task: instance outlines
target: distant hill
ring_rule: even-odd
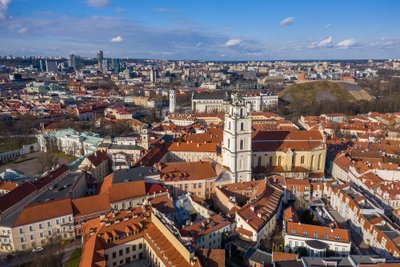
[[[298,115],[305,114],[314,115],[318,115],[322,113],[343,112],[351,112],[355,106],[358,106],[359,100],[370,100],[364,94],[370,95],[367,92],[357,85],[353,86],[342,82],[320,81],[311,81],[307,82],[294,84],[289,86],[281,92],[280,91],[279,97],[289,103],[288,107],[291,112]]]
[[[333,101],[331,102],[342,101],[351,102],[356,100],[352,95],[345,87],[342,83],[325,81],[314,81],[310,82],[295,84],[291,85],[284,90],[278,96],[290,103],[300,101],[305,102],[311,105],[312,104],[318,103],[326,101]]]

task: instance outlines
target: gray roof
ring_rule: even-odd
[[[193,99],[196,100],[206,99],[209,100],[215,99],[216,100],[223,100],[225,97],[225,93],[222,91],[218,91],[214,92],[211,93],[209,92],[204,93],[194,94]]]
[[[32,200],[33,205],[34,203],[38,203],[65,198],[70,196],[71,190],[72,185],[75,183],[77,178],[83,173],[79,172],[72,172],[58,182],[56,184],[53,188],[46,191],[33,201]],[[83,177],[81,177],[81,179],[86,179]]]
[[[314,258],[312,257],[303,257],[302,260],[304,264],[304,266],[327,266],[327,263],[334,263],[338,267],[350,267],[357,266],[360,264],[372,264],[376,262],[384,259],[376,255],[349,255],[351,256],[335,257]]]
[[[304,267],[303,263],[301,262],[303,261],[295,260],[290,260],[286,261],[281,261],[275,262],[275,266],[278,267]]]
[[[151,175],[157,175],[158,173],[157,169],[153,167],[146,167],[142,166],[144,167],[138,167],[130,169],[118,170],[114,172],[113,173],[113,184],[133,181],[137,181],[144,180],[145,177]]]
[[[264,263],[264,265],[269,264],[267,265],[272,264],[272,256],[271,254],[261,250],[250,247],[246,252],[244,256],[245,261],[246,260],[255,262],[260,263]]]
[[[112,150],[143,150],[143,148],[139,146],[135,145],[123,145],[113,144],[107,149]]]

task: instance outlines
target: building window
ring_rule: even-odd
[[[231,122],[229,121],[228,125],[228,129],[231,130]]]
[[[228,148],[230,148],[230,139],[228,137]]]
[[[34,228],[31,224],[29,227],[29,231],[32,231],[30,232],[34,231]]]
[[[133,245],[132,247],[132,251],[136,251],[136,245]]]
[[[261,156],[259,156],[258,159],[258,166],[261,166]]]
[[[278,166],[281,166],[281,156],[278,156]]]
[[[126,253],[129,253],[130,252],[130,248],[128,247],[126,247]]]
[[[240,150],[242,150],[244,146],[244,140],[240,140]]]
[[[139,249],[142,249],[142,244],[140,242],[139,247]]]
[[[314,159],[314,155],[312,155],[311,158],[310,169],[312,170],[313,169]]]
[[[22,234],[24,233],[23,228],[19,228],[19,233]]]
[[[301,156],[301,164],[304,164],[305,157],[303,156]]]
[[[322,154],[319,154],[318,159],[318,164],[317,166],[320,170],[321,169],[321,165],[322,161],[321,163],[322,159]]]
[[[119,251],[119,256],[122,256],[123,254],[123,250],[121,248]]]
[[[241,127],[241,131],[244,131],[244,123],[242,121],[241,125],[240,129]]]

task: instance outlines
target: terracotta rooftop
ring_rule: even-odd
[[[321,226],[291,222],[287,222],[286,232],[288,235],[292,235],[305,237],[324,240],[327,240],[346,243],[350,242],[350,235],[348,229],[343,229],[335,228],[333,229],[329,227]]]
[[[133,181],[125,183],[121,183],[113,184],[110,186],[109,193],[110,202],[116,202],[125,200],[130,199],[134,199],[140,197],[145,197],[146,195],[146,189],[144,180],[139,180],[141,181]]]
[[[15,189],[16,187],[17,189],[18,184],[13,182],[5,181],[0,181],[0,190],[11,191]]]
[[[253,201],[245,205],[237,214],[251,226],[254,230],[259,231],[275,214],[280,203],[283,191],[276,187],[268,184],[265,189],[264,193],[260,197]]]
[[[215,214],[217,215],[214,215],[208,219],[207,218],[196,222],[189,226],[184,227],[180,231],[183,237],[184,236],[188,237],[192,237],[195,239],[200,238],[203,236],[218,230],[229,225],[230,225],[231,222],[219,214]]]
[[[161,174],[161,180],[165,181],[180,180],[195,180],[212,179],[217,177],[216,173],[210,162],[201,161],[197,162],[176,162],[162,163],[156,166],[159,170]]]
[[[169,197],[168,194],[162,194],[164,195],[157,196],[151,199],[150,200],[151,206],[158,210],[160,212],[167,215],[170,214],[175,213],[175,209],[173,205],[172,201]]]
[[[93,153],[87,157],[90,162],[96,167],[106,160],[108,160],[107,152],[99,150],[94,153]]]
[[[99,212],[106,211],[110,210],[111,208],[109,199],[108,195],[104,194],[100,194],[102,195],[96,195],[80,198],[70,200],[72,201],[73,212],[75,216],[80,215],[86,215]]]
[[[70,199],[62,199],[60,200],[56,200],[27,206],[22,210],[14,224],[14,227],[19,226],[30,224],[55,218],[68,215],[72,215],[73,211]]]
[[[202,266],[205,267],[221,267],[225,266],[225,250],[223,249],[208,249],[202,248],[196,251],[199,258]]]

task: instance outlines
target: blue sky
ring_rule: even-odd
[[[335,59],[400,58],[400,0],[333,0],[329,1],[315,0],[278,0],[274,1],[260,0],[162,0],[158,1],[146,0],[0,0],[0,55],[57,55],[66,56],[71,53],[94,57],[97,50],[102,49],[106,57],[124,57],[170,59],[229,60],[307,59]]]

